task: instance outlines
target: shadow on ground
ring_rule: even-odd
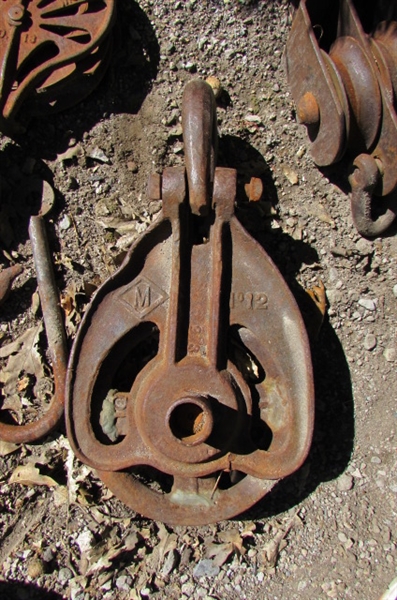
[[[63,600],[64,597],[53,591],[47,591],[32,584],[25,584],[17,582],[0,582],[0,600]]]
[[[296,279],[302,265],[318,262],[319,258],[315,249],[305,242],[295,240],[281,230],[263,226],[264,220],[260,212],[260,203],[243,201],[238,203],[237,215],[251,234],[262,246],[272,259],[287,282],[300,308],[308,331],[313,332],[311,343],[315,388],[315,420],[313,440],[309,455],[303,466],[295,473],[278,483],[271,493],[244,515],[248,519],[268,517],[293,507],[310,494],[322,482],[329,481],[339,476],[346,469],[353,449],[354,433],[354,410],[352,388],[349,369],[341,342],[326,318],[318,334],[313,331],[312,325],[318,318],[318,309],[306,292],[298,283]],[[261,177],[264,184],[264,200],[276,205],[278,201],[276,188],[267,164],[259,152],[242,139],[226,136],[220,140],[220,160],[223,166],[236,168],[238,172],[238,199],[244,198],[244,185],[252,176]]]

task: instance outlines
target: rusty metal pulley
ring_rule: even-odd
[[[306,125],[311,143],[311,154],[318,166],[328,166],[338,161],[347,152],[353,156],[353,171],[349,180],[352,188],[351,205],[353,220],[359,232],[366,236],[375,236],[384,232],[396,218],[397,171],[395,167],[397,144],[397,11],[395,3],[367,2],[360,3],[349,0],[319,3],[313,0],[301,0],[287,45],[287,66],[290,85],[297,108],[298,121]],[[383,215],[374,215],[376,208],[383,208]]]
[[[0,7],[0,59],[1,63],[0,78],[0,130],[10,135],[20,132],[21,127],[18,121],[18,113],[22,107],[30,114],[44,114],[70,106],[82,99],[96,86],[103,74],[109,60],[111,41],[109,34],[115,15],[115,0],[2,0]]]
[[[68,368],[66,411],[68,437],[79,459],[96,469],[104,483],[126,504],[143,515],[172,524],[203,524],[231,517],[247,509],[269,492],[276,482],[294,472],[303,462],[310,446],[313,423],[313,384],[309,345],[300,312],[282,276],[261,246],[251,238],[235,217],[236,170],[216,167],[216,116],[213,92],[207,84],[199,80],[187,84],[183,100],[183,126],[186,167],[166,168],[161,176],[150,179],[152,190],[157,185],[164,205],[160,216],[132,247],[121,268],[103,284],[90,304],[74,344]]]

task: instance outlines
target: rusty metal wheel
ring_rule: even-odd
[[[174,524],[203,524],[237,515],[256,503],[280,479],[294,472],[304,461],[310,445],[313,425],[313,386],[309,346],[302,318],[286,283],[264,250],[248,235],[234,215],[237,171],[213,167],[215,148],[214,134],[215,104],[211,88],[200,80],[187,85],[183,101],[183,125],[187,171],[182,167],[165,168],[160,186],[163,203],[162,215],[131,249],[121,269],[102,286],[90,305],[73,347],[68,369],[66,418],[69,439],[78,457],[96,469],[104,482],[129,506],[147,516]]]
[[[97,83],[107,59],[109,44],[105,43],[114,20],[115,12],[115,0],[3,0],[0,9],[0,52],[1,62],[0,87],[1,129],[7,133],[18,132],[17,114],[23,107],[33,104],[35,112],[45,112],[57,104],[57,90],[61,97],[60,108],[65,106],[68,96],[65,86],[73,80],[73,93],[69,95],[70,105],[85,96]]]

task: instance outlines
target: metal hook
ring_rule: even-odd
[[[359,233],[366,237],[375,237],[380,235],[386,231],[396,218],[396,209],[388,208],[385,213],[374,220],[372,216],[373,196],[374,191],[381,177],[381,173],[379,164],[374,157],[366,154],[362,154],[356,158],[353,164],[355,169],[349,179],[352,190],[351,199],[351,208],[353,221]]]

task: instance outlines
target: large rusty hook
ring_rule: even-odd
[[[32,246],[38,287],[53,373],[55,392],[48,411],[36,421],[22,425],[7,424],[0,421],[0,439],[14,443],[29,443],[37,441],[50,433],[58,424],[64,413],[64,405],[67,359],[67,346],[59,300],[59,294],[56,286],[44,221],[42,217],[51,207],[48,197],[52,193],[52,188],[47,182],[33,179],[30,183],[30,191],[42,191],[42,209],[39,216],[32,216],[29,225],[29,234]]]

